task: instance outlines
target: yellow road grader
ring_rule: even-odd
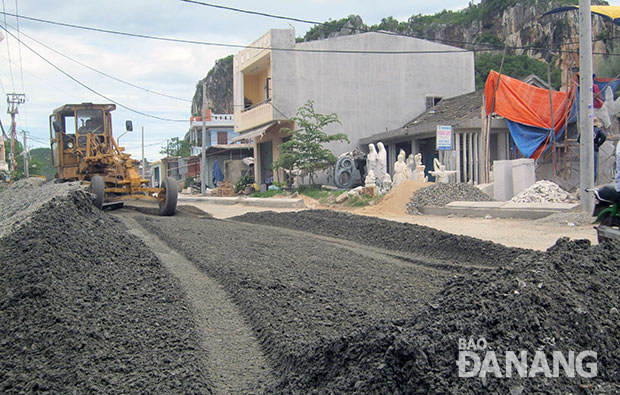
[[[64,181],[89,181],[89,188],[94,197],[93,203],[98,209],[122,207],[124,200],[151,200],[159,203],[159,215],[170,216],[175,214],[178,195],[178,187],[176,181],[169,177],[165,178],[161,188],[148,187],[149,180],[141,178],[138,171],[138,161],[130,158],[129,154],[124,153],[124,148],[119,146],[113,137],[111,112],[117,107],[113,104],[101,104],[84,103],[80,104],[68,104],[54,110],[50,118],[50,137],[53,167],[57,169],[57,179]],[[133,129],[131,121],[126,121],[127,132]]]

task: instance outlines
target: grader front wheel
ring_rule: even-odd
[[[172,177],[168,177],[163,181],[162,188],[163,189],[160,193],[159,214],[162,216],[171,216],[175,214],[176,210],[178,195],[178,187],[176,182]]]

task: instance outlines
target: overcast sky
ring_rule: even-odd
[[[15,35],[18,21],[23,45],[9,35],[0,44],[0,87],[3,97],[12,92],[26,93],[27,102],[19,108],[17,131],[27,130],[32,138],[28,145],[32,147],[49,146],[49,116],[54,109],[64,104],[85,102],[104,103],[108,101],[75,82],[29,50],[27,45],[62,70],[91,89],[129,108],[157,117],[184,121],[180,122],[163,121],[118,108],[113,114],[115,137],[124,131],[124,120],[132,119],[135,131],[121,138],[121,143],[136,160],[141,158],[141,126],[145,129],[146,158],[151,161],[161,158],[159,151],[169,137],[183,137],[188,129],[191,103],[196,84],[213,67],[215,60],[237,52],[239,48],[184,44],[121,36],[66,27],[6,16],[7,29]],[[295,28],[296,36],[302,36],[312,25],[223,10],[175,0],[69,0],[45,2],[38,0],[3,0],[4,12],[51,21],[137,34],[237,45],[248,45],[271,28]],[[232,1],[212,0],[214,4],[315,21],[344,18],[351,14],[359,14],[367,25],[378,24],[383,17],[391,16],[404,21],[414,14],[433,14],[444,9],[457,10],[467,7],[468,0],[407,1],[401,0],[358,0],[254,1],[238,0]],[[184,99],[178,101],[126,85],[101,75],[62,56],[58,52],[100,71],[149,90]],[[8,134],[10,120],[5,104],[0,112],[0,118]],[[4,25],[5,21],[2,15],[0,22]]]

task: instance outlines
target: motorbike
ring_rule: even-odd
[[[196,194],[200,194],[202,193],[201,186],[202,184],[200,180],[196,180],[192,182],[190,186],[192,195]]]
[[[593,194],[595,198],[595,204],[592,216],[596,217],[595,223],[599,225],[594,228],[597,230],[597,237],[599,244],[607,241],[620,240],[620,193],[616,191],[614,185],[607,185],[600,188],[589,188],[585,191]]]

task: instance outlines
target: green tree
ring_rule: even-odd
[[[56,170],[52,167],[51,160],[51,152],[50,148],[35,148],[30,150],[29,155],[28,168],[30,176],[43,176],[49,179],[55,178]],[[22,143],[18,140],[15,141],[16,165],[16,170],[13,175],[13,179],[16,180],[23,178],[25,174],[24,169],[24,163],[23,158],[24,152]],[[10,140],[5,140],[5,150],[6,152],[5,159],[7,163],[9,162],[10,152]]]
[[[547,81],[547,65],[545,62],[533,59],[525,55],[506,55],[501,73],[511,77],[519,79],[526,77],[531,74],[535,74],[544,81]],[[480,89],[484,87],[486,80],[491,69],[498,71],[501,64],[502,54],[483,54],[476,54],[475,65],[475,79],[476,89]],[[551,68],[551,86],[557,89],[561,86],[561,70],[553,66]]]
[[[273,164],[273,170],[281,168],[290,170],[296,169],[308,171],[311,185],[314,181],[314,174],[316,170],[322,169],[334,164],[337,159],[331,151],[322,145],[333,141],[344,141],[349,142],[348,136],[343,133],[329,135],[322,130],[332,123],[342,124],[336,113],[326,115],[317,113],[314,108],[314,102],[310,100],[299,108],[295,117],[290,120],[295,122],[295,129],[285,128],[280,129],[282,133],[287,133],[291,136],[289,140],[279,145],[280,156]],[[292,184],[292,177],[288,177],[289,188]]]
[[[166,146],[161,147],[160,153],[169,156],[173,156],[186,157],[190,155],[191,149],[190,142],[186,139],[181,139],[178,137],[171,138]]]

